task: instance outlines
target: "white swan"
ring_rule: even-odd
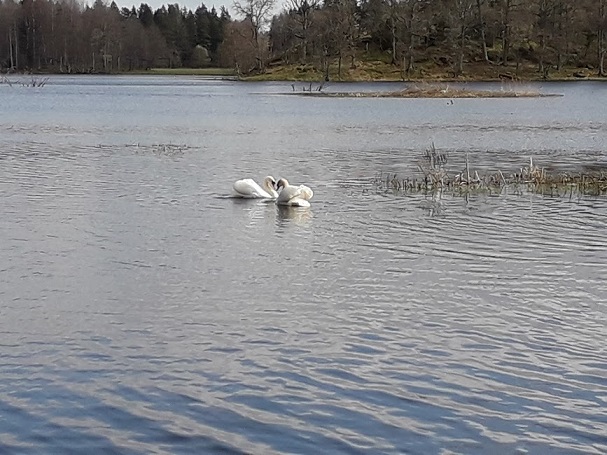
[[[276,187],[279,192],[276,202],[279,205],[302,207],[310,207],[309,201],[313,196],[313,191],[308,187],[304,185],[294,186],[296,185],[290,185],[286,178],[280,178],[276,184]]]
[[[254,198],[277,199],[278,194],[274,187],[276,183],[275,179],[271,176],[268,176],[264,178],[261,186],[256,183],[253,179],[243,179],[236,181],[233,185],[233,191],[234,189],[233,197],[246,198]]]

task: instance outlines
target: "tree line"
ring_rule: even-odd
[[[225,26],[232,19],[224,7],[218,13],[213,7],[210,11],[202,4],[194,11],[180,8],[178,4],[163,6],[155,11],[143,2],[138,9],[134,7],[119,9],[113,0],[109,6],[101,0],[96,0],[92,6],[86,6],[76,0],[0,0],[0,68],[21,71],[91,72],[118,72],[157,67],[199,67],[217,64]]]
[[[607,53],[607,0],[323,0],[287,0],[288,7],[272,19],[268,40],[269,58],[279,57],[285,61],[303,63],[313,61],[326,71],[329,64],[347,64],[353,67],[362,50],[368,52],[379,51],[402,70],[404,75],[411,74],[421,62],[450,67],[454,76],[461,75],[468,63],[517,67],[522,64],[535,65],[539,74],[546,77],[551,70],[561,70],[564,66],[585,68],[605,77],[605,57]]]
[[[102,0],[96,0],[91,7],[72,0],[0,0],[0,68],[22,70],[44,70],[64,72],[113,72],[158,67],[196,67],[213,66],[232,67],[244,74],[265,71],[269,65],[284,64],[311,65],[329,75],[329,65],[354,68],[359,59],[372,55],[379,56],[402,70],[403,75],[410,75],[425,63],[451,68],[454,76],[462,74],[470,63],[511,66],[534,64],[541,75],[566,67],[583,67],[605,76],[605,57],[607,53],[607,0],[287,0],[281,11],[276,12],[276,0],[238,0],[232,5],[237,17],[233,19],[225,8],[208,10],[202,3],[194,12],[174,4],[153,11],[148,5],[119,9],[113,1],[109,6]]]

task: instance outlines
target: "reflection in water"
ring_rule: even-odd
[[[242,84],[187,78],[52,77],[42,91],[4,89],[0,120],[0,388],[0,454],[66,453],[185,454],[196,453],[466,453],[607,453],[605,406],[607,398],[607,279],[607,198],[545,196],[506,189],[500,195],[432,196],[366,192],[372,177],[382,171],[408,175],[431,142],[448,151],[450,163],[463,168],[465,153],[482,169],[515,169],[532,154],[535,161],[564,167],[598,161],[607,142],[606,105],[593,83],[551,86],[562,98],[499,100],[460,100],[445,110],[444,100],[322,99],[266,95],[290,91],[289,84]],[[230,175],[264,175],[293,175],[320,191],[310,209],[277,206],[271,201],[228,199]]]
[[[279,220],[283,221],[287,220],[295,222],[299,224],[304,224],[308,223],[313,216],[312,208],[308,207],[294,207],[290,206],[276,205],[276,210]]]

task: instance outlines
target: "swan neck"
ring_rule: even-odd
[[[278,194],[271,184],[268,180],[264,180],[263,184],[264,186],[263,190],[264,189],[272,198],[277,198],[278,196]]]

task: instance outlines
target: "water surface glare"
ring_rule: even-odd
[[[248,83],[180,77],[52,77],[42,89],[0,84],[0,401],[0,454],[80,453],[161,454],[223,453],[460,454],[515,453],[607,453],[607,198],[570,195],[549,197],[509,188],[497,194],[425,196],[374,192],[373,177],[383,172],[406,176],[416,171],[421,152],[434,143],[456,170],[463,167],[466,154],[479,171],[516,171],[530,159],[555,171],[607,165],[607,85],[589,82],[529,86],[560,97],[484,100],[325,98],[297,97],[288,83]],[[311,186],[315,192],[310,210],[284,209],[269,202],[227,199],[233,181],[246,176],[261,180],[267,173]],[[399,84],[366,84],[358,89],[392,89]],[[350,84],[332,84],[326,90],[353,90]]]

